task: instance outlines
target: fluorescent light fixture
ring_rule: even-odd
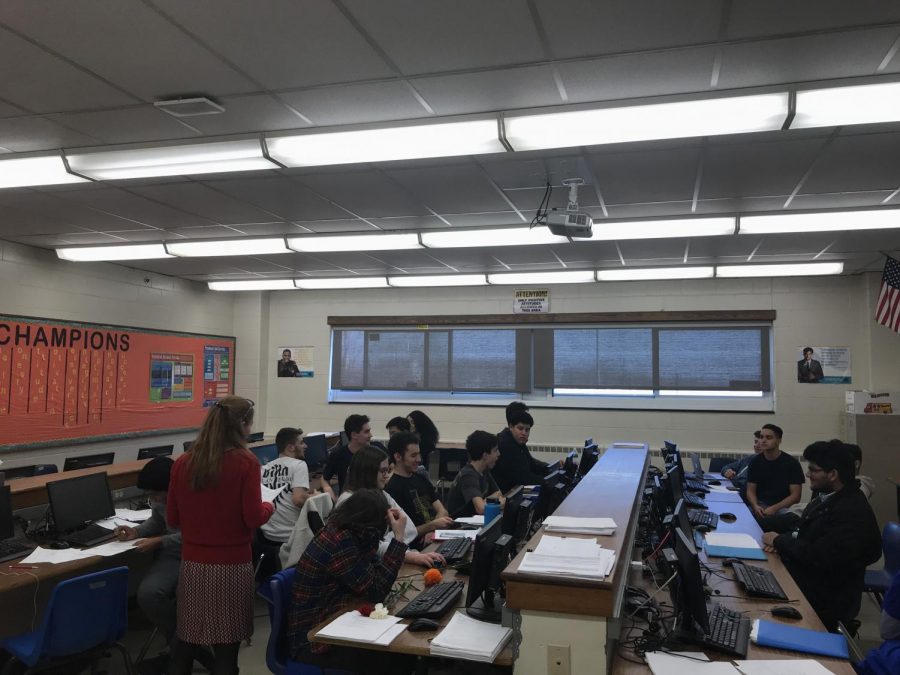
[[[539,226],[531,228],[520,227],[488,229],[461,228],[453,230],[420,233],[422,243],[428,248],[486,247],[499,246],[553,244],[564,244],[569,243],[569,238],[552,234],[546,227]]]
[[[14,157],[7,159],[0,159],[0,188],[9,188],[86,182],[86,179],[67,172],[61,156],[30,157]]]
[[[843,269],[843,262],[826,262],[822,263],[738,265],[716,266],[716,277],[724,278],[767,277],[795,276],[832,275],[842,274]]]
[[[259,140],[240,140],[182,145],[112,150],[68,154],[67,158],[72,171],[97,180],[114,180],[161,176],[203,174],[271,169],[278,169],[278,165],[264,157]]]
[[[386,161],[506,152],[506,148],[499,139],[497,119],[484,119],[353,130],[305,133],[289,136],[268,136],[266,140],[270,156],[285,165],[293,167]]]
[[[772,93],[754,95],[595,109],[575,110],[537,114],[524,112],[505,116],[505,136],[516,151],[640,141],[670,138],[695,137],[776,130],[781,129],[788,112],[788,93]]]
[[[698,266],[693,267],[646,268],[605,270],[598,270],[596,274],[598,281],[661,280],[710,278],[714,277],[714,266]]]
[[[760,398],[764,395],[762,391],[737,391],[715,390],[659,390],[659,396],[666,396],[701,397],[720,397],[743,398]]]
[[[295,290],[296,288],[292,279],[282,279],[278,280],[258,280],[236,281],[209,282],[208,286],[210,290],[221,291],[251,291],[274,290]]]
[[[84,262],[91,261],[115,261],[168,258],[174,257],[167,253],[162,243],[146,244],[74,247],[58,248],[56,250],[58,257],[64,260]]]
[[[460,274],[458,275],[433,275],[411,276],[388,276],[388,285],[396,287],[437,287],[460,286],[476,286],[487,285],[486,274]]]
[[[170,253],[180,257],[204,257],[290,253],[282,236],[277,238],[208,240],[187,242],[183,241],[167,242],[167,248]]]
[[[388,286],[386,277],[352,277],[346,278],[294,279],[297,288],[309,290],[332,289],[383,288]]]
[[[574,270],[570,271],[539,272],[527,273],[506,273],[488,274],[488,283],[494,285],[528,285],[570,283],[586,283],[595,281],[593,270]]]
[[[599,396],[652,396],[655,392],[651,389],[605,389],[583,388],[553,388],[553,395]]]
[[[338,236],[313,236],[289,237],[287,241],[290,249],[300,252],[369,251],[412,249],[418,249],[422,247],[415,232],[410,234],[377,234]]]
[[[796,110],[794,118],[790,125],[791,129],[814,127],[876,123],[900,121],[900,83],[891,82],[801,91],[798,91],[796,97]]]
[[[643,221],[631,221],[607,223],[601,220],[594,222],[591,241],[629,240],[642,239],[688,237],[734,235],[735,217],[715,217],[713,218],[689,218]]]
[[[800,213],[741,217],[739,234],[767,234],[830,231],[840,231],[900,228],[900,209],[869,210],[814,213]]]

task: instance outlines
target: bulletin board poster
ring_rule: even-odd
[[[57,441],[87,441],[141,432],[200,427],[208,408],[220,398],[233,392],[233,363],[236,339],[228,336],[212,336],[114,326],[0,315],[0,448]],[[197,370],[203,368],[202,378]]]

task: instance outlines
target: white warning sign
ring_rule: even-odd
[[[529,289],[527,290],[514,290],[514,314],[549,313],[550,295],[549,289]]]

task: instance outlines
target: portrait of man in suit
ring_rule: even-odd
[[[821,363],[813,358],[814,351],[812,347],[805,347],[803,350],[803,358],[798,363],[798,382],[803,383],[819,383],[825,377]]]

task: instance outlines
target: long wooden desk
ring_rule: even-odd
[[[149,460],[134,460],[130,461],[64,472],[11,480],[6,483],[11,489],[12,506],[14,510],[48,503],[46,484],[53,481],[98,473],[107,473],[111,490],[117,490],[137,486],[137,477],[141,469]]]

